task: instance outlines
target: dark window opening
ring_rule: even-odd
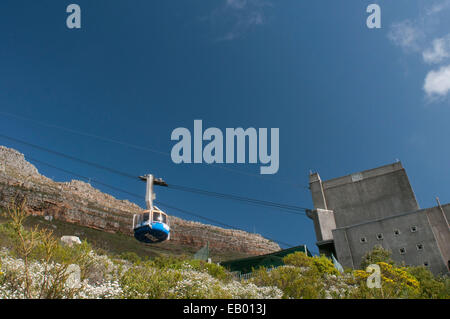
[[[166,215],[162,214],[158,212],[154,212],[153,215],[153,221],[158,222],[166,223]]]
[[[364,237],[361,237],[360,240],[361,243],[366,243],[367,241],[368,240]]]
[[[149,213],[144,213],[143,216],[143,221],[145,222],[149,220]]]
[[[382,240],[383,239],[383,235],[384,234],[381,233],[377,234],[377,238],[378,240]]]
[[[424,266],[428,267],[429,265],[429,263],[428,262],[424,262]]]
[[[416,245],[417,249],[418,250],[423,250],[423,244],[418,244]]]
[[[417,226],[411,226],[410,230],[412,231],[410,232],[416,232],[417,230]]]
[[[400,230],[396,229],[394,231],[394,235],[396,236],[400,235]]]
[[[400,250],[399,248],[400,254],[405,254],[406,253],[406,249],[404,248],[400,248]]]

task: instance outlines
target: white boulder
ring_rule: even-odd
[[[70,247],[74,245],[75,244],[81,244],[81,240],[76,236],[62,236],[61,238],[61,242],[64,244],[69,246]]]

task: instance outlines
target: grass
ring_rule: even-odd
[[[77,236],[82,240],[86,240],[97,250],[104,253],[118,256],[125,253],[134,253],[143,258],[154,258],[160,256],[187,256],[192,257],[199,248],[185,245],[169,241],[156,244],[145,244],[137,241],[134,237],[118,233],[111,233],[53,219],[53,221],[48,221],[39,216],[29,216],[25,222],[25,227],[30,228],[37,225],[38,226],[52,230],[55,236],[59,238],[66,235],[71,236]],[[236,252],[210,252],[211,257],[214,262],[244,257],[249,255]],[[6,243],[6,238],[2,238],[2,235],[0,231],[0,246]],[[6,222],[6,218],[0,217],[0,224]]]

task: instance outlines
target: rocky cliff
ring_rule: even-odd
[[[131,237],[132,218],[133,214],[142,211],[140,207],[126,200],[119,200],[94,188],[90,184],[76,180],[64,183],[56,182],[40,174],[35,166],[25,160],[24,155],[13,149],[0,146],[0,207],[6,207],[15,198],[19,200],[26,198],[27,205],[34,215],[52,216],[59,220],[108,232],[129,234]],[[193,247],[200,247],[209,242],[209,246],[212,251],[229,252],[235,252],[248,255],[256,255],[272,252],[280,249],[278,245],[258,235],[238,230],[227,229],[195,222],[187,221],[171,215],[171,242],[177,244]]]

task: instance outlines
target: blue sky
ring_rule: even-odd
[[[307,186],[309,170],[318,171],[324,180],[401,160],[407,171],[421,207],[433,206],[438,195],[443,203],[450,202],[449,128],[450,108],[450,0],[348,1],[194,0],[146,1],[142,0],[52,1],[3,0],[0,4],[0,110],[47,123],[168,153],[174,144],[170,139],[171,131],[179,126],[193,130],[194,119],[202,119],[204,127],[280,128],[280,168],[276,175],[259,177],[259,164],[226,164],[221,166],[245,172],[238,173],[204,164],[174,164],[168,156],[111,143],[43,126],[0,114],[0,132],[36,144],[137,175],[151,172],[171,183],[306,207],[313,206]],[[316,251],[312,222],[306,216],[292,215],[273,209],[248,205],[165,189],[157,189],[157,199],[202,215],[292,244],[306,244]],[[144,184],[6,140],[1,139],[0,144],[15,148],[29,156],[144,196]],[[367,4],[379,3],[382,10],[382,29],[370,30],[365,25]],[[82,10],[82,29],[70,31],[66,26],[66,5],[78,3]],[[71,180],[72,176],[36,163],[40,172],[59,181]],[[97,187],[120,198],[135,199],[92,183]],[[196,219],[167,209],[169,214],[188,219]]]

